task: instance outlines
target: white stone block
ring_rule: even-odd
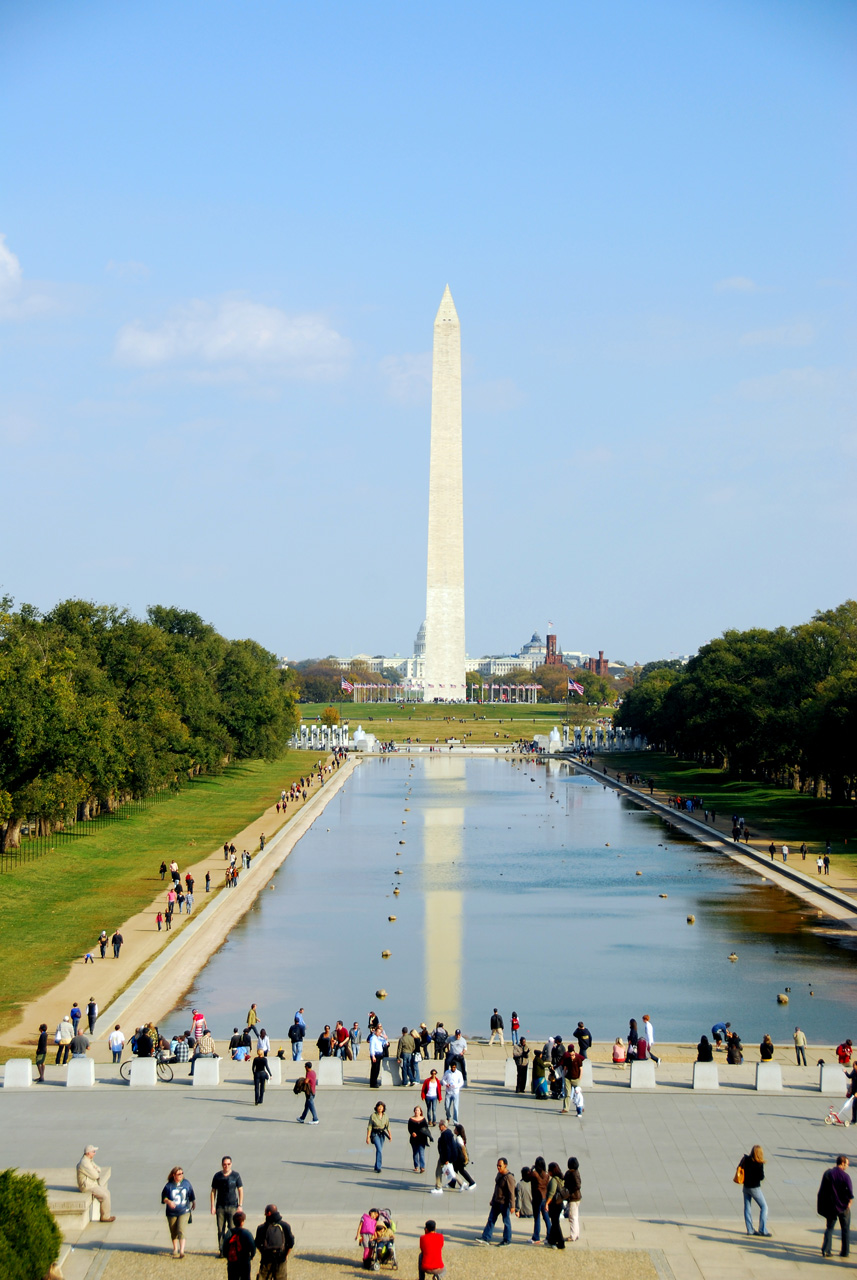
[[[343,1083],[343,1066],[341,1058],[327,1057],[319,1060],[316,1070],[317,1074],[317,1088],[341,1087]]]
[[[271,1078],[267,1083],[271,1085],[276,1085],[278,1086],[282,1084],[282,1060],[275,1056],[267,1058],[268,1064],[268,1068],[271,1074]]]
[[[654,1089],[656,1085],[655,1065],[653,1061],[648,1059],[641,1061],[631,1059],[629,1085],[631,1089]]]
[[[131,1062],[129,1086],[149,1088],[154,1087],[157,1083],[157,1063],[154,1057],[143,1058],[135,1057]]]
[[[822,1064],[819,1068],[819,1090],[824,1095],[838,1097],[844,1100],[846,1093],[846,1081],[844,1072],[838,1064]]]
[[[693,1068],[693,1090],[711,1090],[719,1088],[718,1066],[713,1062],[695,1062]]]
[[[517,1067],[515,1061],[512,1057],[507,1057],[505,1061],[504,1074],[504,1087],[509,1088],[516,1088],[517,1082]]]
[[[756,1091],[771,1092],[781,1092],[783,1088],[781,1067],[778,1063],[770,1062],[761,1062],[756,1065],[755,1087]]]
[[[220,1058],[196,1058],[192,1078],[194,1087],[211,1087],[218,1086],[220,1082]]]
[[[67,1087],[92,1087],[95,1083],[95,1064],[91,1058],[81,1056],[71,1058],[69,1062],[66,1083]]]
[[[581,1088],[591,1088],[593,1084],[593,1069],[591,1060],[587,1059],[584,1060],[581,1068],[580,1085]]]
[[[32,1062],[28,1059],[10,1059],[6,1062],[3,1083],[4,1088],[23,1088],[30,1087],[32,1083]]]
[[[391,1085],[396,1086],[401,1085],[402,1081],[401,1069],[397,1059],[390,1057],[382,1059],[382,1075],[385,1073],[391,1077]]]

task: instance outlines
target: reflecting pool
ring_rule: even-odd
[[[325,1022],[358,1020],[364,1029],[368,1010],[377,1009],[390,1035],[406,1024],[441,1021],[470,1035],[487,1035],[488,1019],[495,1004],[506,1018],[516,1009],[525,1034],[536,1039],[571,1031],[581,1017],[601,1043],[627,1033],[628,1019],[650,1013],[659,1040],[695,1040],[719,1019],[730,1020],[749,1046],[768,1031],[776,1043],[789,1043],[796,1023],[817,1043],[853,1034],[857,939],[839,940],[812,908],[722,856],[675,834],[666,822],[563,763],[536,766],[502,758],[394,756],[363,762],[294,850],[164,1024],[174,1028],[193,1004],[201,1007],[219,1036],[242,1024],[249,1002],[256,1001],[271,1037],[281,1040],[297,1007],[303,1005],[313,1039]],[[790,986],[790,1005],[777,1005],[776,995]]]

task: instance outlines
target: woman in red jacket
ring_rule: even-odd
[[[436,1127],[437,1104],[442,1101],[442,1083],[438,1076],[436,1069],[432,1069],[429,1076],[424,1082],[421,1089],[421,1096],[426,1105],[427,1118],[431,1127]]]

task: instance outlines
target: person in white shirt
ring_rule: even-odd
[[[458,1028],[448,1046],[447,1051],[446,1061],[448,1065],[452,1065],[454,1060],[458,1059],[458,1065],[466,1087],[467,1081],[466,1062],[467,1042]]]
[[[445,1108],[447,1119],[457,1124],[459,1118],[459,1093],[464,1084],[464,1078],[457,1066],[451,1065],[442,1078],[442,1084],[445,1091]]]
[[[661,1059],[653,1053],[653,1047],[655,1040],[653,1025],[649,1015],[643,1015],[644,1028],[649,1052],[649,1057],[658,1065]]]
[[[120,1025],[116,1024],[108,1039],[108,1045],[111,1051],[113,1064],[121,1061],[122,1053],[125,1043],[125,1037],[121,1030]]]

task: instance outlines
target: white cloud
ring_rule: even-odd
[[[385,356],[379,363],[380,371],[387,384],[387,392],[392,399],[405,404],[425,403],[430,397],[432,356],[430,352]]]
[[[803,322],[794,323],[768,329],[755,330],[743,334],[741,338],[742,345],[751,346],[776,346],[797,347],[811,345],[814,339],[814,330],[810,324]]]
[[[0,232],[0,319],[10,320],[26,318],[53,309],[56,304],[52,298],[25,282],[20,262],[17,256],[7,245],[5,236]]]
[[[5,235],[0,234],[0,303],[5,303],[15,298],[20,291],[23,280],[23,275],[19,260],[7,245]]]
[[[336,378],[343,373],[351,354],[351,343],[330,327],[322,316],[310,313],[288,314],[281,309],[238,298],[227,298],[215,303],[196,300],[174,309],[159,326],[149,330],[137,321],[123,327],[117,336],[116,357],[122,364],[151,369],[172,365],[192,368],[263,369],[285,376],[312,379]]]
[[[720,280],[714,285],[715,292],[721,293],[730,292],[753,293],[758,291],[759,287],[752,279],[741,276],[735,276]]]
[[[126,261],[116,261],[111,259],[106,263],[105,271],[121,279],[138,280],[148,278],[150,274],[149,266],[141,262],[132,260]]]

